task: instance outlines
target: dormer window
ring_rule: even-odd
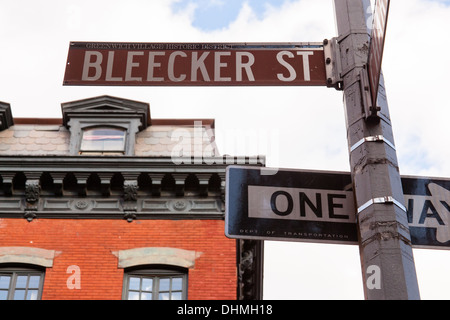
[[[70,151],[72,155],[88,155],[101,156],[118,155],[133,156],[136,137],[138,132],[146,129],[150,124],[150,117],[149,104],[135,101],[108,96],[102,96],[94,98],[65,103],[62,104],[63,120],[64,125],[70,130]]]
[[[80,147],[80,154],[115,154],[119,155],[125,153],[126,131],[123,129],[111,127],[96,127],[94,128],[89,128],[84,130],[82,134],[81,142]]]

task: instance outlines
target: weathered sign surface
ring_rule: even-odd
[[[72,42],[70,46],[63,85],[141,86],[277,86],[281,85],[304,86],[326,86],[326,75],[323,48],[321,43],[265,43],[259,44],[233,43],[115,43]]]

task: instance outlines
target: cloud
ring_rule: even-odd
[[[391,9],[383,65],[384,73],[386,80],[388,96],[402,172],[406,174],[421,174],[450,176],[450,150],[446,147],[448,136],[448,120],[450,112],[447,94],[447,83],[445,69],[445,63],[450,46],[449,42],[444,40],[446,36],[446,30],[450,30],[450,7],[435,1],[409,0],[391,1]],[[418,168],[416,164],[426,157],[425,167]]]
[[[216,33],[216,35],[225,34],[229,38],[238,39],[233,41],[251,41],[278,42],[289,41],[294,42],[321,41],[325,38],[333,36],[335,32],[333,11],[331,4],[324,5],[324,1],[302,0],[298,1],[286,2],[279,7],[267,7],[265,14],[260,18],[251,5],[247,3],[243,5],[237,18],[226,30]]]
[[[240,1],[206,0],[200,0],[196,1],[188,0],[181,0],[173,3],[172,8],[177,12],[185,11],[187,7],[191,11],[192,25],[193,26],[204,31],[209,31],[217,29],[226,28],[229,24],[236,16],[240,8]]]

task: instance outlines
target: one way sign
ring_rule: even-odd
[[[358,244],[355,208],[350,174],[339,172],[280,170],[274,175],[262,175],[260,170],[268,170],[251,167],[231,166],[227,169],[226,212],[226,235],[231,238],[269,240],[296,241],[349,244]],[[415,177],[402,177],[406,209],[413,247],[450,249],[450,179]]]

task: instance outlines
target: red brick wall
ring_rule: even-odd
[[[55,219],[36,219],[30,223],[24,219],[0,219],[0,246],[27,246],[57,251],[52,268],[46,268],[44,287],[42,299],[101,299],[110,300],[122,298],[123,269],[118,269],[118,259],[112,252],[120,250],[147,247],[169,247],[194,251],[202,253],[195,263],[195,268],[189,269],[188,280],[188,298],[192,300],[213,299],[236,299],[237,276],[236,271],[236,242],[224,237],[224,222],[213,220],[188,220],[184,221],[154,220],[136,221],[129,223],[124,220],[77,220]],[[67,272],[67,268],[73,265],[80,267],[81,275],[81,289],[68,289],[67,281],[71,274]]]

